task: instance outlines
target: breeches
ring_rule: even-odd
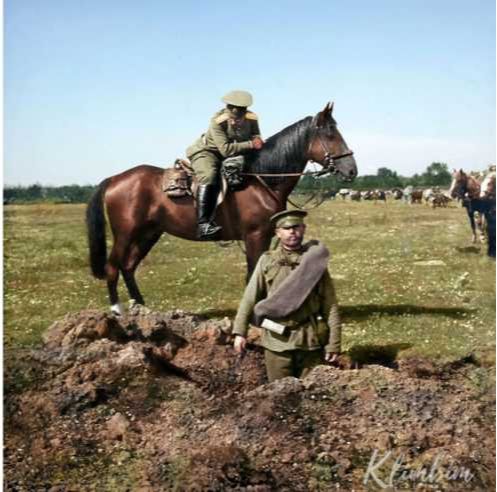
[[[199,151],[189,158],[193,168],[200,184],[205,185],[219,184],[220,180],[220,173],[221,161],[214,153],[207,151]]]
[[[308,351],[302,350],[292,350],[280,352],[276,352],[265,349],[265,361],[267,374],[269,382],[282,378],[292,376],[298,378],[304,377],[316,366],[324,363],[324,350],[312,350]]]

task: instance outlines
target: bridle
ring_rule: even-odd
[[[342,154],[336,155],[332,155],[327,146],[321,135],[318,130],[317,137],[320,144],[324,153],[324,158],[322,163],[320,163],[324,169],[319,173],[324,174],[329,173],[333,174],[337,174],[340,172],[334,162],[346,157],[353,156],[353,152],[350,150]],[[313,140],[311,139],[308,150],[309,151]]]

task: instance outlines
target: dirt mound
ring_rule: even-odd
[[[399,361],[396,368],[365,364],[359,369],[340,369],[320,365],[304,380],[288,378],[267,385],[263,367],[263,355],[255,335],[244,358],[237,357],[230,346],[226,320],[206,320],[183,312],[155,313],[136,306],[120,319],[94,310],[69,315],[46,330],[44,347],[6,364],[6,425],[4,465],[6,489],[16,490],[244,490],[370,490],[390,485],[401,489],[423,484],[419,490],[488,490],[495,488],[493,371],[482,366],[473,357],[445,366],[414,358]]]

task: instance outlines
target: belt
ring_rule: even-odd
[[[314,317],[317,321],[323,319],[321,315],[312,314],[308,317],[297,324],[288,326],[274,321],[266,317],[261,324],[261,327],[273,332],[280,334],[283,334],[286,329],[293,330],[297,329],[311,322]]]
[[[323,319],[321,315],[317,314],[311,314],[310,316],[299,322],[295,325],[286,326],[290,329],[293,329],[298,328],[310,322],[314,319],[317,321]]]

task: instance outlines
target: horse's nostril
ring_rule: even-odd
[[[349,176],[351,177],[355,177],[356,173],[357,172],[353,169],[352,168],[349,172]]]

